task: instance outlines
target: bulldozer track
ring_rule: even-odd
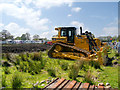
[[[58,45],[68,48],[75,50],[72,52],[74,53],[74,51],[77,51],[79,53],[81,53],[85,55],[85,57],[89,57],[87,56],[91,54],[91,53],[83,49],[82,49],[72,46],[66,44],[60,43],[55,43],[49,50],[48,55],[51,59],[52,58],[52,54],[54,51],[56,45]]]

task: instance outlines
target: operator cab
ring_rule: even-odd
[[[76,34],[76,28],[74,27],[62,27],[61,30],[60,35],[61,33],[61,37],[67,37],[67,42],[70,43],[74,43],[74,37]]]

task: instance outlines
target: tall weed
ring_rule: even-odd
[[[2,87],[6,87],[7,86],[6,79],[6,75],[2,75]]]
[[[40,52],[35,52],[32,57],[32,59],[38,61],[42,60],[42,53]]]
[[[20,65],[21,58],[18,56],[16,56],[16,65]]]
[[[2,53],[2,59],[5,59],[6,58],[6,54],[4,53]]]
[[[37,74],[41,72],[41,67],[42,69],[41,64],[41,62],[39,61],[32,61],[32,59],[29,63],[29,65],[28,72],[32,74],[32,75]]]
[[[63,70],[67,70],[68,68],[68,63],[66,62],[61,62],[60,65]]]
[[[78,77],[79,70],[79,66],[76,64],[72,64],[69,69],[69,78],[74,79],[76,79],[77,75]]]
[[[90,60],[89,65],[95,68],[96,69],[100,69],[100,63],[97,61],[91,61]]]
[[[20,56],[22,61],[26,61],[27,59],[27,57],[25,53],[20,53],[19,56]]]
[[[15,72],[12,77],[12,82],[11,80],[12,86],[12,88],[20,88],[22,85],[23,79],[21,75],[19,74],[17,73],[19,72]]]
[[[76,63],[81,70],[84,66],[85,62],[86,61],[81,60],[77,60]]]
[[[48,68],[47,71],[50,76],[55,77],[56,77],[56,71],[52,68]]]
[[[3,67],[3,69],[5,73],[6,74],[10,74],[10,71],[8,67]]]
[[[11,60],[11,54],[10,53],[6,53],[6,58],[7,60]]]
[[[84,82],[91,83],[89,84],[94,84],[94,82],[92,78],[92,74],[90,70],[89,70],[85,73],[84,78]]]

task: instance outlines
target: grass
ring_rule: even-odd
[[[6,81],[6,75],[2,75],[2,87],[6,87],[7,86]]]
[[[69,69],[69,78],[74,79],[76,79],[78,75],[79,71],[79,66],[75,63],[71,65]]]
[[[47,69],[48,74],[53,77],[56,77],[56,71],[52,68],[48,68],[50,69]]]
[[[68,68],[68,63],[66,62],[61,62],[60,65],[62,69],[66,71]]]
[[[16,57],[15,61],[16,63],[12,65],[14,66],[8,67],[8,69],[10,72],[9,74],[5,73],[4,68],[6,67],[3,67],[2,73],[4,73],[6,77],[7,78],[3,80],[6,80],[5,84],[6,88],[9,88],[14,87],[12,83],[11,84],[11,80],[13,80],[13,76],[17,70],[18,74],[22,75],[23,79],[23,80],[19,82],[22,82],[20,86],[18,84],[18,87],[27,88],[33,88],[33,84],[37,83],[35,82],[40,82],[44,80],[46,80],[50,77],[54,79],[54,78],[58,77],[60,78],[62,77],[68,80],[72,80],[74,79],[77,81],[84,82],[95,83],[96,85],[101,82],[103,82],[105,85],[107,82],[110,83],[113,88],[119,87],[117,86],[118,80],[118,67],[116,66],[113,67],[109,66],[101,66],[99,65],[95,62],[87,63],[83,61],[68,60],[60,59],[52,59],[47,56],[47,52],[34,52],[32,53],[24,53],[24,55],[21,55],[17,54]],[[115,55],[115,51],[110,51],[109,56],[111,58]],[[36,87],[41,88],[48,84],[45,82],[43,86],[41,86],[42,84],[39,85]],[[98,78],[93,82],[93,80],[88,78],[89,77],[94,78]],[[8,54],[7,58],[11,59],[9,55]],[[7,60],[6,57],[3,57],[3,59]],[[2,56],[6,56],[5,54]],[[90,70],[91,72],[88,71]]]
[[[9,67],[3,67],[3,69],[5,73],[6,74],[10,74]]]
[[[23,80],[22,75],[18,74],[18,72],[15,72],[12,77],[11,84],[12,84],[12,88],[21,88]]]
[[[91,84],[92,86],[94,84],[94,80],[92,78],[92,74],[90,70],[89,70],[85,73],[84,78],[84,82],[87,82]]]
[[[118,66],[114,67],[107,66],[109,67],[102,67],[103,71],[99,74],[100,77],[98,79],[99,81],[104,83],[105,85],[108,81],[108,84],[109,82],[113,89],[114,88],[118,88]]]

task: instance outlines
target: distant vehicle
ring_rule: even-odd
[[[48,45],[52,45],[52,41],[48,41],[47,43]]]
[[[37,40],[39,41],[31,40],[15,40],[7,39],[9,40],[1,41],[0,43],[3,44],[23,44],[27,43],[25,44],[36,43],[45,43],[47,41],[43,40]],[[49,44],[49,43],[48,42],[48,44]]]
[[[45,44],[50,45],[53,45],[52,41],[45,41],[44,45]]]

